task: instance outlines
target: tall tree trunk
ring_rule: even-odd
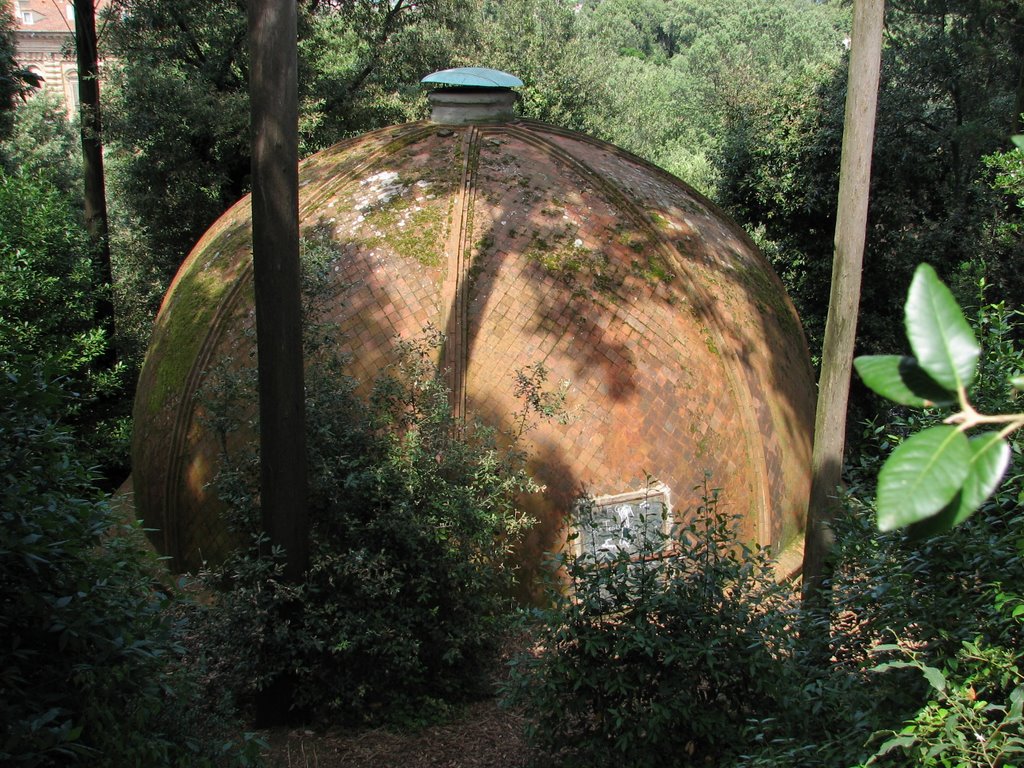
[[[308,554],[307,540],[304,381],[301,328],[301,301],[298,222],[298,160],[297,47],[295,2],[287,0],[249,0],[251,67],[253,248],[260,398],[261,450],[261,503],[264,526],[274,544],[282,546],[287,553],[287,578],[299,581],[305,572]]]
[[[846,418],[859,299],[868,207],[871,163],[879,77],[885,0],[855,0],[854,7],[848,90],[846,104],[831,290],[823,347],[822,368],[819,385],[812,464],[812,484],[807,520],[803,566],[803,597],[809,603],[824,597],[824,582],[830,577],[829,555],[834,539],[832,525],[837,499],[835,493],[840,483],[846,430]]]
[[[285,579],[297,583],[306,571],[308,559],[308,536],[303,354],[302,350],[298,210],[297,18],[295,0],[249,0],[250,89],[252,126],[252,185],[253,250],[258,361],[261,468],[261,519],[271,545],[283,548],[286,556]],[[288,675],[281,675],[260,693],[257,716],[262,726],[282,724],[288,716],[294,684]]]
[[[101,115],[100,108],[98,55],[94,0],[74,0],[75,33],[80,111],[80,124],[84,177],[84,212],[86,225],[101,278],[109,287],[113,285],[108,233],[108,220],[105,193]],[[97,321],[107,331],[110,341],[111,363],[113,352],[114,311],[110,291],[103,291],[97,303]]]

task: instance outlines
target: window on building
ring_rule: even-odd
[[[21,11],[21,19],[23,24],[28,25],[34,24],[35,18],[34,12],[30,11]]]
[[[587,499],[578,506],[575,518],[577,554],[603,562],[614,560],[621,552],[631,557],[641,557],[655,553],[663,547],[671,527],[671,513],[669,489],[662,484],[655,484],[641,491]]]
[[[72,114],[77,114],[79,107],[78,76],[77,70],[71,70],[65,71],[65,92],[69,109]]]
[[[66,5],[66,18],[71,21],[75,20],[74,19],[74,6],[70,3]]]

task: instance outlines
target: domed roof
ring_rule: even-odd
[[[715,206],[678,179],[607,143],[540,123],[516,120],[484,125],[443,125],[421,122],[383,129],[338,144],[303,161],[300,168],[300,220],[303,233],[332,237],[339,255],[332,266],[337,300],[331,311],[343,331],[337,343],[351,355],[350,374],[368,382],[394,358],[395,339],[417,337],[429,323],[446,332],[445,359],[456,409],[502,426],[519,407],[514,392],[516,370],[542,362],[554,381],[569,381],[566,408],[574,415],[568,424],[543,423],[527,435],[532,474],[547,490],[529,502],[540,520],[523,558],[536,564],[540,552],[558,545],[564,514],[583,492],[615,501],[658,480],[674,515],[684,518],[697,507],[705,471],[721,494],[720,509],[740,516],[743,536],[779,548],[799,538],[808,495],[814,383],[802,329],[780,282],[748,237]],[[138,388],[133,453],[137,509],[178,568],[195,568],[203,557],[217,557],[224,533],[208,485],[216,469],[218,446],[200,416],[196,395],[214,362],[255,345],[247,330],[253,325],[250,200],[244,197],[209,229],[183,264],[161,308]]]

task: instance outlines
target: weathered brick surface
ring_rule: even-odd
[[[701,500],[695,489],[708,471],[726,509],[741,516],[747,537],[778,546],[799,533],[808,486],[814,387],[802,332],[780,283],[746,236],[712,205],[677,180],[608,145],[534,123],[453,128],[416,124],[376,132],[320,153],[302,164],[301,206],[304,234],[330,247],[331,315],[343,331],[337,343],[352,355],[351,373],[367,383],[392,360],[395,339],[416,337],[429,324],[447,334],[443,355],[457,411],[506,427],[521,405],[514,396],[515,371],[542,362],[553,386],[567,380],[569,424],[543,423],[527,434],[534,473],[548,491],[531,502],[541,521],[523,555],[529,568],[560,539],[562,514],[581,492],[603,495],[639,489],[649,477],[668,485],[675,514],[684,518]],[[189,322],[176,308],[203,304],[174,292],[217,281],[250,282],[248,240],[236,234],[248,227],[248,207],[240,204],[215,225],[185,263],[161,315],[140,385],[136,409],[135,486],[146,522],[178,531],[167,538],[180,565],[194,566],[199,548],[212,555],[220,535],[202,486],[215,470],[215,455],[199,421],[193,396],[211,360],[245,357],[238,348],[251,343],[251,290],[212,290],[203,339],[189,348],[193,364],[160,373],[176,341],[175,328]],[[153,399],[158,384],[175,396]]]

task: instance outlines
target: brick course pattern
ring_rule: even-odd
[[[365,384],[394,359],[395,340],[418,337],[429,324],[446,334],[439,361],[446,371],[456,413],[506,427],[521,405],[514,396],[515,371],[543,362],[552,384],[568,381],[568,424],[543,423],[526,435],[533,474],[547,490],[527,502],[540,521],[522,552],[526,581],[547,551],[564,541],[564,513],[583,492],[598,496],[637,490],[651,477],[669,487],[674,515],[683,520],[700,502],[699,487],[706,471],[747,539],[780,549],[801,538],[808,489],[813,412],[813,377],[800,324],[779,280],[746,235],[710,202],[673,177],[606,143],[531,121],[459,127],[418,123],[386,129],[341,143],[304,161],[300,169],[300,214],[304,236],[329,241],[333,249],[331,317],[340,325],[339,347],[351,355],[350,373]],[[183,570],[222,552],[227,540],[206,486],[216,470],[217,442],[205,427],[196,394],[216,361],[252,358],[251,231],[247,198],[214,223],[184,264],[164,301],[141,378],[135,412],[134,472],[137,507],[164,552]]]

